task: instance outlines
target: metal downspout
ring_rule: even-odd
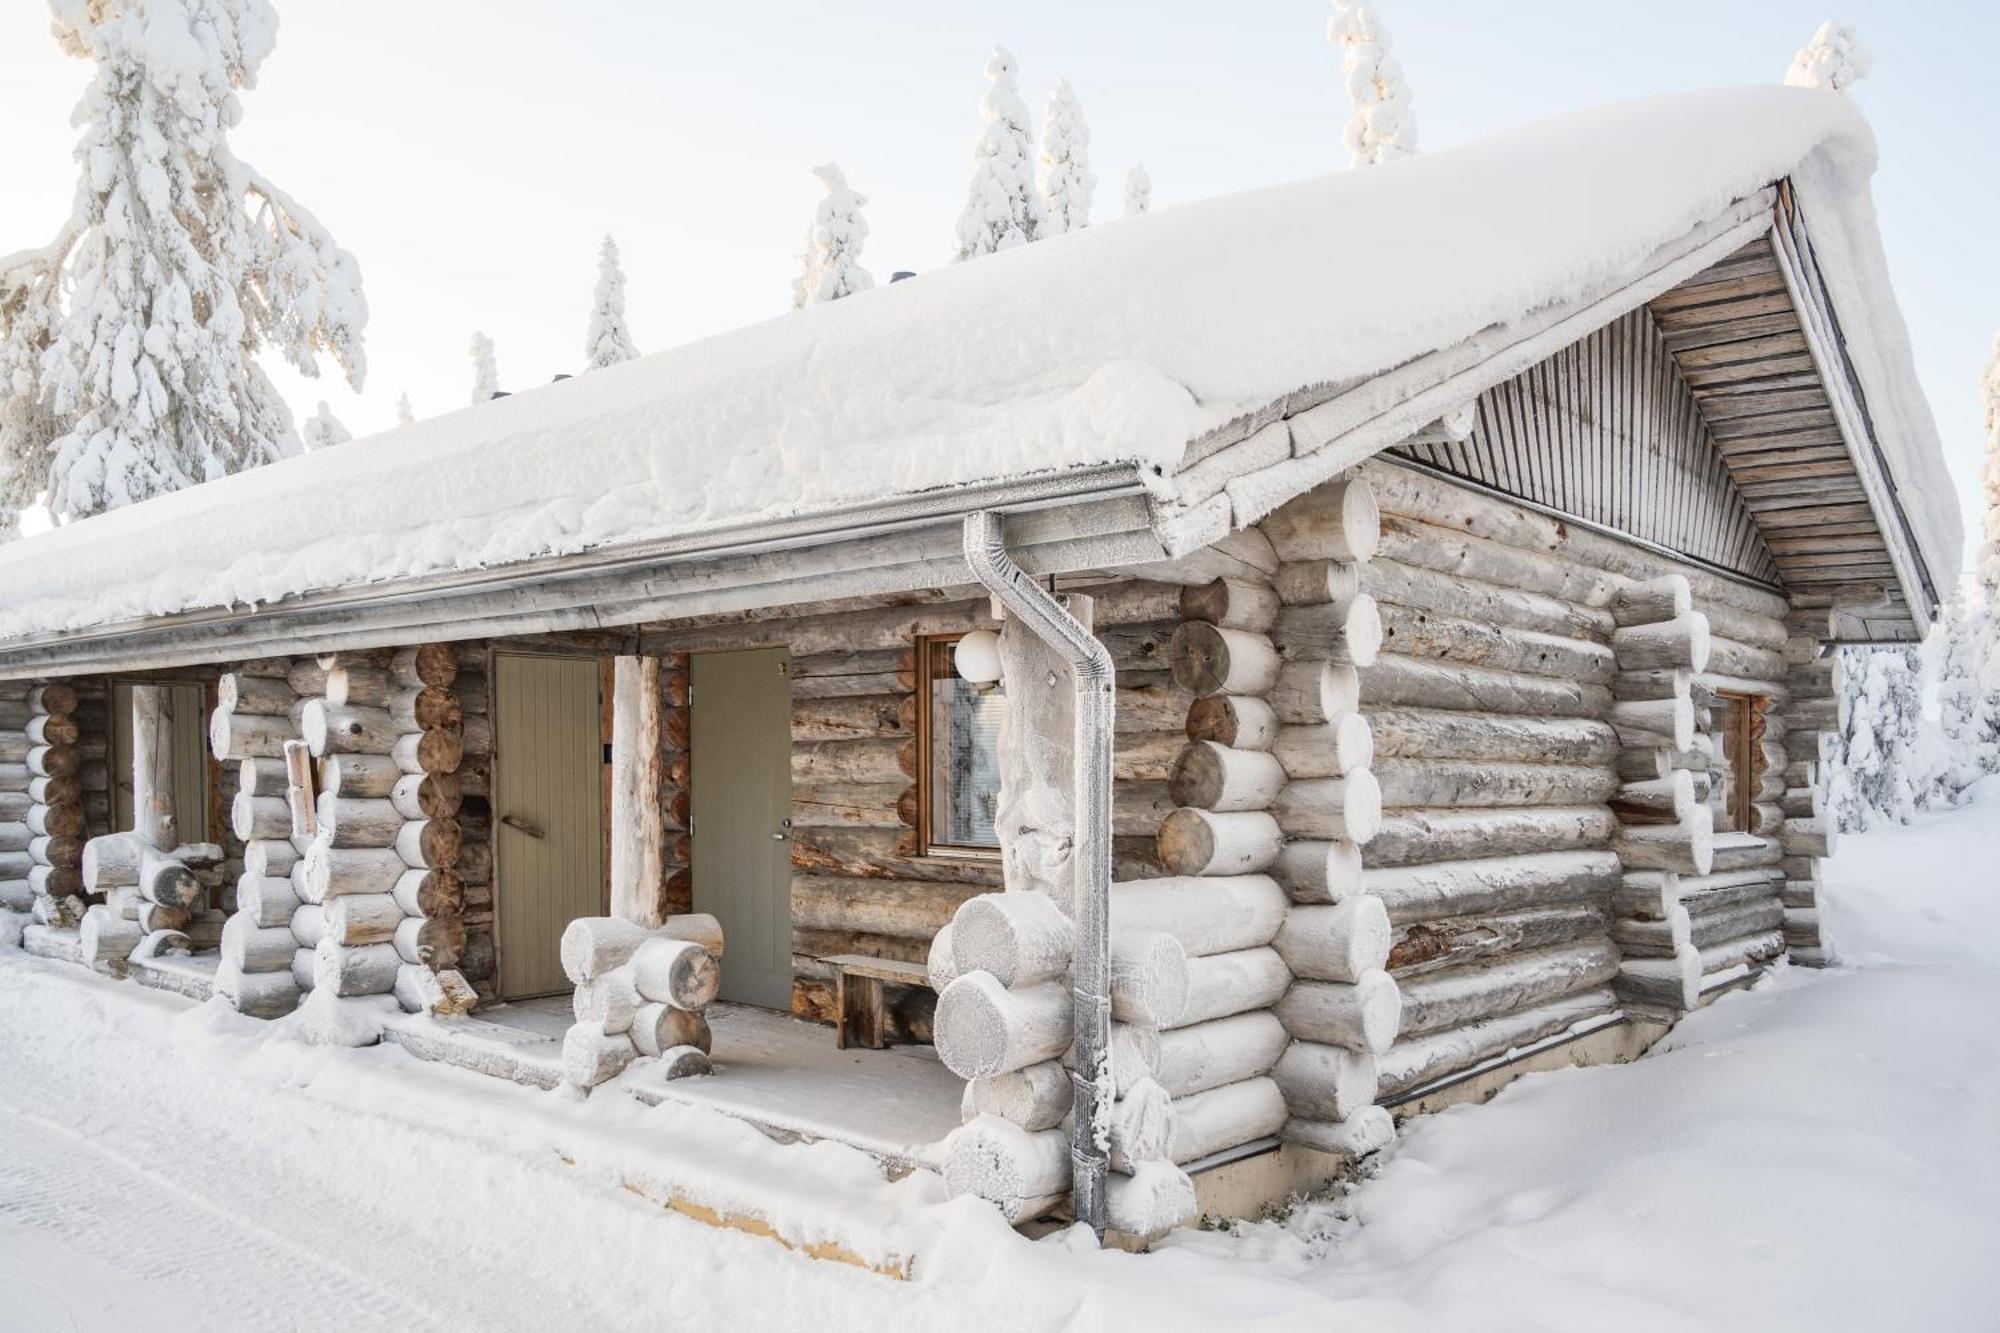
[[[1062,656],[1070,667],[1074,698],[1074,857],[1073,1066],[1072,1188],[1076,1218],[1089,1224],[1100,1240],[1106,1231],[1108,1152],[1098,1136],[1098,1122],[1111,1108],[1099,1106],[1100,1093],[1109,1094],[1110,1081],[1100,1076],[1110,1056],[1109,895],[1111,880],[1112,742],[1115,701],[1115,669],[1108,649],[1013,561],[1006,548],[1001,515],[987,509],[965,516],[962,549],[975,577],[1020,625]]]

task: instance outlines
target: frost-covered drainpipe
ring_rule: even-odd
[[[965,517],[962,549],[974,575],[1017,622],[1069,662],[1074,694],[1074,901],[1075,951],[1073,963],[1074,1096],[1071,1147],[1074,1208],[1077,1219],[1088,1223],[1101,1240],[1106,1229],[1108,1150],[1098,1130],[1101,1097],[1108,1096],[1110,1018],[1109,901],[1111,878],[1112,747],[1115,696],[1115,668],[1108,649],[1014,562],[1006,549],[1001,516],[987,509]]]

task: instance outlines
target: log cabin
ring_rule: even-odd
[[[1833,844],[1815,773],[1841,694],[1834,646],[1918,640],[1958,562],[1958,520],[1872,220],[1870,133],[1844,96],[1774,87],[1679,96],[1582,113],[1463,148],[1095,227],[67,526],[0,550],[0,901],[33,915],[28,949],[284,1022],[339,1009],[370,1014],[382,1041],[525,1082],[704,1100],[791,1137],[846,1137],[1028,1223],[1058,1215],[1138,1238],[1327,1181],[1392,1140],[1397,1121],[1556,1064],[1632,1058],[1682,1015],[1775,963],[1822,964],[1815,884]],[[852,1128],[904,1116],[900,1150]]]

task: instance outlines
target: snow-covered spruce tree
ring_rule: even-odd
[[[607,234],[601,243],[598,274],[586,338],[585,371],[603,368],[634,359],[639,355],[626,322],[624,289],[625,281],[615,240]]]
[[[50,0],[54,33],[66,52],[94,62],[97,70],[72,119],[83,129],[74,153],[81,172],[71,216],[12,297],[20,304],[6,320],[8,392],[35,405],[10,412],[4,471],[10,501],[46,484],[51,512],[60,520],[75,519],[288,456],[299,449],[289,412],[254,357],[273,346],[302,374],[317,375],[319,355],[329,355],[356,389],[366,374],[361,337],[368,317],[357,264],[308,211],[233,153],[227,136],[243,115],[238,90],[250,87],[275,43],[277,17],[267,0]],[[38,340],[47,343],[39,362],[23,355]]]
[[[1784,80],[1788,86],[1842,91],[1869,74],[1873,60],[1859,43],[1853,26],[1829,20],[1819,26],[1809,43],[1797,52]]]
[[[1849,717],[1835,757],[1827,764],[1826,801],[1843,830],[1861,830],[1886,822],[1906,823],[1913,819],[1924,782],[1920,757],[1921,684],[1919,656],[1915,648],[1845,648]]]
[[[1124,215],[1130,217],[1145,213],[1150,209],[1151,189],[1150,177],[1143,163],[1133,165],[1126,176],[1124,194]]]
[[[1938,751],[1930,782],[1929,804],[1950,806],[1958,803],[1964,790],[1990,770],[1983,764],[1980,724],[1979,643],[1984,616],[1962,588],[1952,596],[1934,630],[1932,642],[1926,645],[1935,655],[1938,709]]]
[[[1040,157],[1040,189],[1047,221],[1047,235],[1083,229],[1088,225],[1096,180],[1089,168],[1089,133],[1079,101],[1067,79],[1057,79],[1046,108]]]
[[[306,419],[301,428],[301,434],[306,451],[310,452],[348,442],[353,438],[351,432],[332,414],[328,402],[318,401],[315,413]]]
[[[1407,84],[1399,63],[1391,52],[1389,35],[1367,0],[1335,0],[1335,15],[1329,20],[1328,41],[1340,50],[1346,91],[1353,110],[1342,137],[1353,166],[1373,165],[1411,155],[1417,148],[1417,128]]]
[[[980,104],[986,124],[973,150],[974,172],[966,204],[957,223],[958,260],[974,258],[1032,242],[1044,234],[1045,214],[1034,180],[1034,145],[1028,110],[1016,87],[1016,59],[1004,48],[997,46],[985,69],[991,83]]]
[[[793,286],[793,308],[834,300],[874,287],[873,275],[858,262],[869,231],[862,211],[867,198],[851,188],[837,164],[827,163],[812,169],[826,192],[816,205],[808,231],[801,271]]]
[[[396,404],[397,422],[398,427],[414,424],[416,418],[406,390],[399,397]]]
[[[1978,695],[1972,732],[1973,758],[1982,773],[2000,773],[2000,335],[1996,335],[1982,384],[1986,438],[1982,483],[1984,504],[1983,541],[1975,550],[1973,606],[1978,615],[1973,654],[1976,664]]]
[[[54,324],[59,315],[60,256],[74,240],[67,235],[60,245],[0,258],[0,541],[17,537],[20,512],[38,501],[48,486],[53,442],[63,434],[63,426],[40,390],[40,368],[54,335]]]
[[[497,366],[493,340],[482,332],[474,332],[469,350],[475,374],[471,402],[476,405],[490,401],[498,391]]]

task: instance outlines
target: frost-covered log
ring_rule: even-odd
[[[1159,1033],[1154,1078],[1165,1090],[1177,1097],[1255,1077],[1270,1071],[1292,1039],[1282,1023],[1270,1010],[1255,1010]]]
[[[720,984],[720,969],[712,956],[699,945],[689,941],[656,936],[645,941],[633,952],[629,965],[637,991],[648,1000],[690,1010],[698,1010],[713,1002]]]
[[[576,1024],[591,1024],[607,1034],[627,1032],[632,1028],[635,1013],[649,1001],[642,997],[635,982],[633,969],[629,964],[611,970],[578,985],[572,995],[572,1013]],[[683,1044],[669,1041],[668,1045]]]
[[[1272,944],[1294,976],[1313,980],[1353,982],[1366,972],[1382,968],[1388,960],[1391,940],[1390,920],[1384,904],[1374,896],[1358,895],[1337,904],[1321,906],[1293,906]]]
[[[1625,866],[1636,869],[1654,869],[1694,875],[1706,875],[1714,865],[1715,850],[1711,811],[1706,805],[1696,805],[1687,810],[1679,823],[1621,827],[1613,842],[1614,849]]]
[[[210,714],[209,739],[211,753],[220,762],[238,761],[251,758],[282,758],[284,743],[296,736],[290,716],[241,713],[225,707],[219,707]]]
[[[1265,1076],[1202,1091],[1173,1101],[1174,1124],[1167,1157],[1179,1166],[1242,1144],[1277,1135],[1287,1120],[1286,1102],[1275,1081]]]
[[[428,1013],[436,1017],[455,1017],[470,1012],[477,1002],[477,994],[459,973],[449,970],[437,971],[428,966],[405,963],[398,971],[393,993],[400,1006],[408,1013]]]
[[[406,822],[404,814],[389,800],[381,798],[357,798],[321,793],[316,803],[315,815],[319,836],[336,848],[394,846]]]
[[[1362,714],[1355,713],[1327,723],[1281,727],[1272,742],[1271,751],[1291,779],[1343,776],[1371,766],[1376,752],[1371,724]]]
[[[691,1047],[707,1055],[712,1049],[712,1033],[703,1013],[664,1004],[650,1003],[639,1006],[633,1013],[629,1032],[640,1055],[663,1056],[679,1047]],[[666,1077],[685,1076],[685,1072],[677,1076],[669,1070]]]
[[[1108,1185],[1108,1224],[1112,1229],[1137,1237],[1152,1238],[1195,1220],[1199,1211],[1194,1183],[1185,1171],[1167,1161],[1139,1161],[1129,1174],[1113,1174]]]
[[[1117,931],[1161,931],[1177,937],[1189,954],[1197,956],[1259,947],[1271,943],[1289,910],[1289,900],[1274,879],[1260,874],[1231,877],[1174,877],[1114,883],[1112,894],[1112,919]]]
[[[1619,881],[1619,857],[1608,851],[1569,851],[1445,862],[1435,864],[1363,870],[1363,890],[1381,900],[1392,923],[1508,911],[1605,898]]]
[[[385,709],[336,705],[323,698],[305,700],[300,710],[299,733],[315,756],[356,753],[389,754],[406,732]]]
[[[223,927],[220,945],[220,956],[223,963],[243,973],[289,972],[298,943],[289,924],[277,927],[262,927],[239,911],[232,915]]]
[[[1120,930],[1113,931],[1110,952],[1112,1015],[1117,1021],[1163,1027],[1178,1023],[1186,1012],[1189,996],[1189,959],[1184,945],[1173,935],[1158,931]]]
[[[1326,903],[1343,901],[1360,891],[1363,863],[1360,846],[1343,839],[1322,840],[1295,839],[1285,842],[1271,870],[1272,874],[1296,903]]]
[[[315,948],[314,967],[314,989],[342,997],[391,993],[402,962],[392,944],[385,943],[351,946],[341,944],[329,937],[323,937]]]
[[[343,945],[372,945],[392,942],[404,917],[402,910],[390,893],[358,895],[342,895],[327,900],[323,907],[324,937]]]
[[[1176,1023],[1186,1026],[1274,1005],[1292,983],[1292,974],[1276,950],[1266,947],[1189,958],[1187,965],[1187,1000]]]
[[[391,892],[408,867],[393,848],[360,848],[336,849],[316,840],[308,849],[300,864],[300,895],[305,901],[316,902],[348,894],[375,894]]]
[[[653,934],[643,925],[619,917],[581,917],[572,920],[565,928],[559,943],[560,960],[566,975],[573,984],[581,985],[627,962]]]
[[[1270,639],[1262,634],[1229,629],[1199,621],[1188,621],[1176,628],[1169,648],[1174,681],[1197,696],[1222,695],[1265,696],[1277,680],[1281,659]]]
[[[939,998],[933,1025],[934,1040],[940,1059],[960,1078],[985,1078],[1061,1056],[1071,1041],[1071,998],[1066,986],[1051,982],[1009,990],[989,973],[973,972],[958,976]]]
[[[1624,747],[1639,749],[1662,748],[1683,751],[1690,748],[1696,740],[1695,711],[1691,700],[1685,696],[1650,700],[1627,700],[1614,703],[1609,710],[1609,720]]]
[[[1537,676],[1461,664],[1428,661],[1385,650],[1359,680],[1361,703],[1369,709],[1391,706],[1471,710],[1542,717],[1598,718],[1604,715],[1612,703],[1610,690],[1601,685]]]
[[[1272,803],[1272,811],[1287,836],[1317,840],[1342,840],[1364,845],[1374,837],[1382,817],[1383,799],[1379,783],[1371,770],[1363,769],[1340,778],[1308,779],[1286,783]]]
[[[1631,1003],[1674,1011],[1691,1010],[1698,1001],[1702,974],[1702,959],[1691,944],[1677,947],[1671,958],[1630,958],[1622,960],[1612,987],[1618,996]]]
[[[1059,1126],[1070,1111],[1073,1099],[1071,1076],[1061,1063],[1050,1060],[991,1077],[967,1081],[961,1103],[962,1118],[968,1123],[980,1115],[995,1115],[1032,1132]]]
[[[1376,837],[1368,844],[1367,861],[1371,868],[1401,867],[1419,864],[1606,847],[1618,823],[1603,805],[1565,807],[1433,807],[1386,811]]]
[[[947,1136],[944,1146],[944,1175],[947,1192],[953,1196],[969,1194],[993,1203],[1009,1223],[1027,1222],[1052,1210],[1065,1200],[1070,1186],[1069,1136],[1056,1129],[1031,1132],[997,1116],[982,1115]]]
[[[116,971],[139,945],[145,934],[136,921],[127,919],[106,905],[91,905],[84,913],[78,927],[78,949],[80,958],[88,965],[106,967]]]
[[[1380,511],[1374,491],[1365,480],[1351,479],[1327,483],[1286,502],[1258,524],[1280,560],[1288,563],[1322,561],[1350,563],[1370,561],[1379,547],[1381,534]]]
[[[1366,973],[1355,984],[1297,981],[1273,1008],[1293,1037],[1379,1054],[1394,1041],[1401,1019],[1402,999],[1399,985],[1384,971]]]
[[[102,893],[116,887],[137,885],[145,844],[131,833],[114,833],[89,839],[81,850],[80,869],[85,889],[92,893]]]
[[[285,1016],[296,1007],[302,989],[289,969],[274,972],[246,973],[224,960],[217,968],[214,984],[216,993],[238,1012],[254,1017],[269,1019]]]
[[[1169,781],[1169,793],[1177,805],[1221,812],[1267,810],[1286,783],[1286,772],[1274,756],[1264,752],[1235,750],[1211,742],[1201,741],[1187,744],[1175,762]]]
[[[1374,1103],[1377,1092],[1377,1058],[1372,1054],[1319,1043],[1295,1041],[1286,1048],[1271,1071],[1292,1117],[1325,1121],[1339,1121]]]
[[[1192,700],[1185,708],[1185,735],[1189,741],[1208,741],[1239,750],[1270,750],[1275,740],[1280,724],[1272,704],[1259,697],[1216,694]],[[1120,709],[1126,707],[1121,696]]]
[[[1180,614],[1187,621],[1204,621],[1224,628],[1256,633],[1268,632],[1281,606],[1279,595],[1269,584],[1238,578],[1219,578],[1208,584],[1183,587],[1179,597]]]
[[[1386,808],[1493,806],[1572,806],[1603,802],[1618,786],[1615,778],[1601,767],[1547,763],[1506,763],[1414,758],[1381,759],[1372,770]]]
[[[1267,869],[1279,859],[1285,840],[1275,818],[1263,809],[1225,813],[1190,806],[1174,810],[1162,823],[1157,838],[1157,852],[1162,866],[1173,874],[1190,876],[1247,874]]]
[[[1366,716],[1371,729],[1373,753],[1381,759],[1404,757],[1441,760],[1605,766],[1614,759],[1621,745],[1609,724],[1592,718],[1537,717],[1450,709],[1389,708],[1370,710]]]
[[[242,841],[287,839],[292,835],[292,811],[284,796],[258,796],[239,790],[233,798],[231,806],[231,830]]]
[[[1483,1018],[1515,1012],[1574,991],[1603,986],[1619,973],[1620,957],[1617,948],[1604,938],[1592,941],[1523,953],[1466,968],[1404,979],[1400,1033],[1420,1036]]]
[[[926,981],[932,991],[940,995],[958,975],[951,935],[951,926],[948,922],[937,931],[928,949],[926,960]]]
[[[1282,658],[1289,661],[1328,662],[1366,668],[1374,664],[1384,645],[1384,617],[1374,598],[1366,593],[1358,593],[1344,602],[1285,606],[1271,629],[1271,642]]]
[[[562,1043],[561,1062],[564,1082],[574,1087],[589,1089],[616,1077],[638,1056],[637,1048],[628,1033],[607,1033],[591,1023],[579,1022],[566,1030]]]
[[[991,973],[1003,986],[1023,986],[1058,979],[1068,971],[1074,950],[1075,925],[1047,894],[1029,891],[982,894],[963,902],[951,919],[954,972],[960,975],[976,971]]]
[[[1708,669],[1712,648],[1709,622],[1703,613],[1690,611],[1667,621],[1622,626],[1613,631],[1611,642],[1620,669],[1629,671],[1657,668],[1680,668],[1699,674]]]
[[[1360,673],[1351,665],[1306,661],[1285,662],[1267,695],[1276,719],[1285,724],[1308,725],[1335,721],[1356,711],[1361,702]]]
[[[1394,1142],[1396,1132],[1393,1117],[1386,1109],[1370,1106],[1361,1109],[1341,1122],[1289,1119],[1280,1133],[1286,1141],[1345,1159],[1359,1159],[1388,1146]]]
[[[1376,1058],[1376,1095],[1387,1097],[1464,1070],[1480,1062],[1528,1046],[1615,1011],[1619,1004],[1610,989],[1598,987],[1569,994],[1510,1014],[1486,1018],[1438,1032],[1402,1039]]]

